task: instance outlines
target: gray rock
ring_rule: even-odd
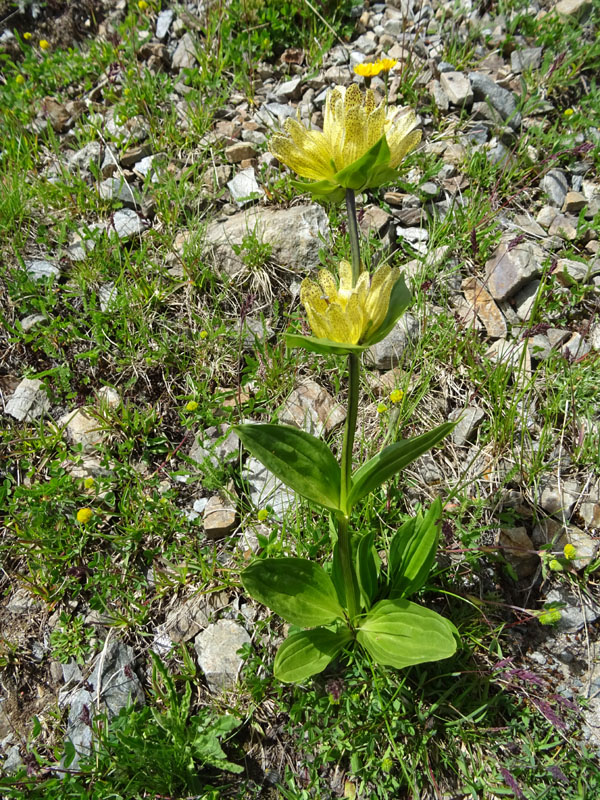
[[[585,283],[589,278],[591,271],[591,266],[584,262],[564,258],[557,261],[557,273],[558,277],[567,276],[567,285],[571,284],[573,280],[578,283]]]
[[[458,409],[449,415],[449,421],[454,421],[459,420],[451,435],[455,446],[462,446],[467,444],[485,417],[485,414],[482,409],[471,406],[463,409]]]
[[[549,591],[546,597],[546,604],[565,604],[561,611],[561,618],[557,625],[558,630],[566,632],[575,632],[583,628],[585,624],[590,625],[600,617],[600,606],[588,595],[582,593],[580,597],[571,593],[567,587],[562,587]]]
[[[67,437],[73,444],[81,446],[83,452],[89,454],[94,452],[96,447],[103,442],[103,426],[100,420],[91,416],[83,409],[78,409],[62,415],[58,421],[59,427],[64,427]]]
[[[197,61],[196,53],[197,51],[197,45],[195,40],[191,33],[186,32],[181,38],[173,55],[172,62],[172,69],[179,70],[194,67]]]
[[[101,311],[104,312],[110,311],[117,307],[118,294],[114,283],[111,282],[106,284],[101,285],[98,290],[98,295]]]
[[[40,314],[33,314],[25,317],[20,321],[20,325],[23,332],[27,332],[34,328],[39,322],[43,322],[46,318]]]
[[[365,351],[364,359],[367,366],[381,370],[389,370],[398,365],[405,350],[412,345],[419,335],[419,324],[416,318],[410,313],[405,313],[396,324],[390,333],[382,340]]]
[[[167,35],[174,16],[174,11],[171,9],[167,9],[162,11],[158,14],[156,22],[155,35],[159,41],[164,39]]]
[[[195,636],[203,629],[208,626],[210,608],[205,594],[199,593],[190,598],[170,611],[167,615],[162,629],[168,636],[172,643],[186,642]]]
[[[443,112],[447,112],[449,108],[449,98],[446,92],[442,88],[440,82],[436,80],[431,80],[427,87],[438,109]]]
[[[227,184],[233,199],[239,207],[251,203],[264,196],[264,192],[259,185],[256,179],[255,171],[253,167],[249,167],[238,172]]]
[[[254,118],[257,122],[261,123],[268,128],[272,128],[275,123],[282,127],[286,119],[291,117],[295,117],[295,110],[291,105],[274,102],[270,102],[265,104],[255,113]]]
[[[49,410],[50,404],[45,387],[42,381],[38,379],[23,378],[6,404],[5,413],[20,421],[26,420],[31,421],[39,418]]]
[[[54,278],[60,275],[60,268],[52,262],[41,259],[25,259],[24,263],[28,276],[36,281],[50,277]]]
[[[542,334],[537,334],[528,339],[528,344],[530,355],[532,362],[539,362],[548,358],[552,351],[552,347],[547,337]]]
[[[519,318],[524,321],[528,320],[533,310],[537,296],[538,290],[542,281],[536,280],[528,284],[516,294],[515,300],[516,306],[516,312]]]
[[[567,355],[572,359],[582,358],[590,352],[590,346],[578,332],[574,332],[570,338],[565,342],[562,348],[563,355]]]
[[[513,93],[497,85],[488,75],[478,72],[470,72],[469,76],[475,100],[483,100],[489,103],[501,116],[513,130],[519,130],[521,123],[521,114],[517,110],[517,105],[515,97]]]
[[[463,72],[448,71],[440,74],[440,86],[450,102],[454,105],[460,107],[471,104],[474,96],[470,81]]]
[[[259,510],[271,506],[274,516],[282,520],[296,502],[296,494],[287,487],[256,459],[252,457],[247,462],[245,467],[242,471],[242,477],[247,483],[250,497],[254,506]]]
[[[575,527],[569,527],[567,533],[568,542],[576,548],[576,557],[571,561],[577,570],[583,569],[595,560],[600,545],[600,541],[591,537],[589,534]]]
[[[251,643],[250,637],[244,628],[233,620],[222,619],[210,625],[203,631],[196,636],[194,643],[199,665],[203,671],[211,692],[217,692],[235,687],[243,662],[237,651],[244,646]]]
[[[539,502],[542,508],[546,513],[559,516],[566,519],[570,518],[575,505],[581,493],[581,488],[578,483],[572,480],[567,480],[561,481],[560,487],[557,480],[553,477],[542,490]]]
[[[215,469],[226,462],[239,453],[239,438],[226,424],[222,424],[219,429],[212,427],[206,429],[198,434],[188,456],[201,465],[208,459]]]
[[[25,588],[18,588],[11,596],[4,609],[11,614],[22,616],[23,615],[32,615],[42,610],[42,603],[35,597]]]
[[[98,192],[101,198],[113,201],[118,201],[131,208],[134,208],[140,205],[140,197],[138,192],[132,187],[121,177],[110,177],[101,182],[98,186]]]
[[[150,173],[152,183],[157,183],[160,179],[157,169],[157,162],[164,157],[164,154],[151,154],[135,162],[133,168],[136,173],[145,179]]]
[[[556,169],[550,169],[542,179],[540,184],[541,188],[547,195],[553,206],[557,208],[562,208],[569,188],[567,179],[565,174],[562,170]],[[543,224],[538,217],[538,223]]]
[[[306,380],[291,393],[279,414],[279,419],[281,423],[297,427],[319,438],[323,435],[327,436],[337,427],[343,423],[346,417],[346,411],[327,391],[314,381]]]
[[[512,51],[511,56],[511,68],[514,73],[518,74],[531,69],[539,69],[541,62],[543,49],[541,46]]]
[[[591,0],[559,0],[554,7],[554,9],[559,16],[566,17],[572,17],[577,19],[586,15],[592,7],[592,4]]]
[[[585,207],[587,203],[585,196],[577,191],[568,191],[565,197],[561,210],[562,212],[577,213]],[[573,184],[575,184],[576,177],[580,179],[580,176],[573,176]]]
[[[82,173],[90,174],[90,166],[100,167],[102,159],[102,146],[99,142],[91,141],[86,144],[83,148],[69,155],[68,160],[69,169],[75,171],[77,170]]]
[[[558,213],[553,219],[548,229],[549,236],[557,236],[568,241],[574,241],[577,237],[577,232],[578,222],[577,218],[572,215]]]
[[[216,265],[232,277],[245,268],[240,255],[234,252],[233,247],[240,245],[250,234],[272,247],[271,259],[302,275],[319,266],[319,250],[329,239],[329,223],[327,215],[321,206],[314,204],[307,206],[303,205],[280,210],[258,207],[234,215],[223,222],[213,222],[208,225],[205,235],[205,245],[207,250],[212,251]],[[292,230],[294,235],[290,236]]]
[[[529,577],[535,573],[539,566],[540,560],[536,552],[532,541],[524,527],[515,527],[513,528],[501,528],[498,537],[498,544],[502,549],[507,560],[512,566],[520,579]]]
[[[523,286],[541,274],[543,262],[547,256],[539,245],[529,242],[523,242],[511,247],[511,241],[504,239],[497,248],[493,256],[486,264],[487,287],[494,300],[504,300],[510,297]]]
[[[20,754],[20,746],[16,744],[11,746],[7,749],[6,754],[2,763],[2,772],[7,776],[17,773],[23,765],[23,761]]]
[[[146,225],[137,213],[131,209],[125,208],[115,212],[112,218],[112,223],[114,231],[120,240],[127,240],[146,231]]]
[[[302,78],[301,76],[297,76],[285,81],[275,88],[274,93],[278,100],[288,101],[300,99]]]

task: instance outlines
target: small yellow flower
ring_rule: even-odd
[[[378,329],[387,315],[392,288],[399,277],[399,271],[387,264],[380,266],[372,276],[366,270],[361,273],[355,286],[352,286],[352,268],[350,262],[342,261],[339,266],[339,287],[332,273],[324,269],[319,272],[317,283],[306,277],[301,284],[300,298],[306,310],[309,322],[315,337],[345,344],[359,344]]]
[[[262,522],[266,520],[269,514],[268,510],[263,508],[259,510],[257,514],[257,518],[259,522]]]
[[[24,32],[23,34],[23,38],[26,42],[27,41],[31,40],[32,36],[32,33],[30,32]]]
[[[89,476],[84,479],[84,487],[85,489],[89,489],[93,487],[95,482],[93,477]]]
[[[198,407],[198,402],[191,400],[186,404],[185,408],[186,410],[191,412],[195,411]]]
[[[378,75],[382,72],[388,72],[396,66],[398,60],[387,58],[385,58],[378,61],[370,63],[364,62],[355,66],[353,71],[358,75],[364,77],[373,77]]]
[[[78,510],[76,517],[78,522],[82,524],[85,524],[91,520],[93,513],[90,508],[85,507]]]
[[[400,390],[398,389],[394,389],[390,394],[390,401],[395,404],[400,402],[405,394]]]
[[[563,115],[566,117],[570,117],[575,113],[573,108],[568,108],[564,110]]]
[[[22,85],[25,83],[25,79],[23,75],[22,74],[18,74],[15,79],[16,84],[18,85]]]
[[[149,4],[144,0],[138,0],[138,3],[137,3],[139,10],[143,12],[144,11],[148,8]]]
[[[405,156],[417,145],[421,138],[421,131],[414,130],[417,119],[412,111],[400,112],[395,108],[387,108],[383,102],[377,105],[372,91],[368,89],[364,95],[356,83],[347,88],[337,87],[327,93],[322,132],[305,128],[298,120],[289,118],[284,122],[284,133],[275,133],[270,142],[270,150],[273,155],[303,178],[326,183],[315,189],[322,193],[327,192],[332,193],[341,187],[362,191],[367,188],[377,186],[392,179],[389,173],[397,168]],[[366,155],[384,136],[389,150],[389,158],[360,177],[361,185],[355,185],[356,175],[346,169]],[[338,175],[342,170],[347,170],[344,174]]]
[[[387,405],[384,403],[379,403],[377,407],[377,414],[381,414],[385,413],[388,409]]]
[[[39,46],[41,50],[45,51],[49,49],[51,45],[50,44],[47,40],[43,39],[42,38],[39,42]]]
[[[205,330],[201,330],[199,334],[200,339],[203,340],[207,338],[208,336],[208,332]]]
[[[569,543],[565,545],[563,550],[564,556],[567,560],[571,560],[576,557],[577,553],[575,546]]]

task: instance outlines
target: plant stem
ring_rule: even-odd
[[[356,284],[361,270],[360,263],[360,250],[358,226],[356,217],[355,194],[354,190],[350,189],[346,189],[346,204],[348,219],[348,227],[350,240],[352,260],[352,278],[353,286]]]
[[[351,484],[352,466],[352,455],[356,426],[359,391],[359,360],[357,355],[349,353],[348,360],[348,407],[343,440],[341,462],[341,507],[346,510],[346,503]],[[351,623],[359,612],[358,591],[358,583],[352,558],[351,535],[348,529],[348,515],[338,519],[338,549],[345,588],[347,609]]]

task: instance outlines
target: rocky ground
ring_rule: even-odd
[[[424,158],[442,160],[434,176],[414,165],[405,178],[414,191],[399,186],[366,201],[359,217],[362,232],[380,239],[382,252],[404,254],[404,269],[414,288],[422,288],[424,275],[440,264],[456,327],[475,331],[491,364],[510,366],[514,383],[524,387],[520,420],[534,442],[541,425],[528,389],[540,363],[560,353],[568,364],[585,363],[598,376],[600,264],[598,231],[600,183],[593,164],[600,137],[597,118],[571,138],[568,161],[533,147],[511,197],[494,205],[494,215],[471,229],[471,258],[462,257],[435,236],[435,228],[469,203],[468,193],[476,179],[464,164],[475,159],[510,172],[516,164],[518,143],[533,126],[573,108],[590,89],[590,73],[561,93],[560,86],[528,103],[526,75],[558,67],[559,53],[548,62],[547,46],[517,33],[506,46],[507,19],[494,5],[463,0],[452,12],[442,3],[392,1],[360,7],[352,40],[336,42],[317,71],[298,50],[287,50],[276,60],[255,65],[252,97],[234,90],[194,152],[155,152],[145,115],[122,118],[105,98],[120,83],[125,65],[112,65],[92,87],[73,86],[69,96],[44,97],[28,130],[42,135],[51,127],[58,146],[41,150],[38,176],[52,184],[74,174],[116,208],[108,217],[90,215],[75,221],[77,230],[54,252],[39,252],[33,240],[22,251],[23,266],[34,280],[52,276],[60,292],[75,264],[83,262],[107,241],[127,247],[163,229],[152,189],[166,178],[184,183],[189,164],[210,158],[203,195],[192,210],[209,220],[200,248],[216,270],[258,298],[252,310],[241,313],[242,348],[252,353],[256,341],[271,341],[282,323],[264,313],[276,296],[292,308],[301,277],[319,264],[319,250],[333,237],[326,210],[303,197],[279,206],[273,202],[272,181],[280,168],[264,146],[271,131],[293,115],[319,127],[328,86],[356,81],[352,66],[385,54],[400,64],[389,80],[389,103],[395,103],[408,74],[415,92],[429,99],[421,118]],[[515,576],[501,585],[502,601],[511,605],[504,641],[508,658],[498,668],[498,682],[533,704],[558,730],[571,731],[564,719],[586,698],[576,722],[591,747],[600,750],[600,597],[593,571],[600,540],[600,481],[597,467],[573,464],[562,438],[556,441],[556,460],[534,489],[514,474],[514,463],[477,438],[489,412],[448,367],[444,392],[438,392],[423,417],[461,418],[444,464],[422,458],[415,467],[415,501],[459,477],[509,513],[483,544],[503,554]],[[114,713],[132,697],[143,700],[148,666],[144,653],[121,640],[100,613],[72,602],[99,644],[93,658],[84,665],[50,658],[49,636],[60,624],[60,612],[32,595],[9,566],[3,577],[0,639],[26,653],[27,664],[1,672],[0,743],[6,773],[27,759],[24,743],[33,718],[57,707],[65,714],[67,734],[80,751],[90,744],[91,730],[83,712],[100,700]],[[97,399],[56,403],[43,378],[24,377],[51,367],[32,350],[6,340],[0,363],[3,424],[16,427],[51,420],[77,454],[66,467],[74,477],[97,479],[106,469],[97,452],[106,441],[101,416],[122,403],[119,374],[92,373]],[[235,685],[242,663],[236,651],[250,642],[258,611],[234,591],[198,596],[191,590],[160,601],[144,630],[154,651],[167,655],[173,643],[192,642],[209,694]],[[199,98],[187,84],[188,70],[200,69],[204,5],[163,3],[160,13],[149,11],[150,23],[136,53],[140,65],[178,78],[168,99],[183,133],[197,123]],[[20,48],[13,34],[31,31],[54,47],[86,47],[89,37],[110,40],[126,13],[126,1],[62,3],[55,0],[18,13],[11,3],[0,3],[0,47],[17,62]],[[237,552],[255,552],[269,527],[240,522],[239,503],[228,494],[207,491],[185,500],[186,519],[201,519],[206,538],[220,542],[235,535]],[[423,335],[423,319],[413,310],[389,337],[366,354],[371,396],[362,413],[363,431],[381,399],[394,387],[402,357]],[[319,435],[335,433],[345,416],[329,390],[332,382],[302,379],[283,404],[278,418]],[[169,458],[172,469],[237,459],[238,443],[225,424],[200,426]],[[251,502],[258,508],[269,504],[276,518],[283,518],[296,501],[252,459],[243,465]],[[163,254],[170,277],[186,282],[188,254],[198,232],[182,225]],[[529,13],[581,20],[583,36],[595,36],[585,23],[591,5],[585,0],[533,1]],[[555,278],[555,299],[577,296],[569,310],[530,324],[548,278],[547,261]],[[477,31],[477,68],[442,60],[445,36],[467,41]],[[568,541],[576,546],[577,557],[555,581],[540,553],[549,543],[558,555]],[[44,314],[22,315],[3,293],[5,319],[25,334],[45,324]],[[258,230],[269,251],[270,271],[245,259],[249,232]],[[112,281],[97,286],[101,310],[110,312],[121,289]],[[532,611],[544,606],[562,609],[554,627],[531,623]],[[598,435],[598,408],[566,436]],[[101,134],[80,148],[76,130],[87,119]],[[483,261],[477,257],[491,227],[501,234]],[[151,380],[139,391],[150,403],[156,399]],[[455,542],[449,541],[447,560],[459,558]],[[375,77],[371,88],[384,92],[384,82]],[[441,310],[432,302],[426,312],[434,318]],[[16,255],[7,254],[7,267],[16,267]],[[481,584],[499,585],[492,573]],[[150,586],[158,579],[150,568],[147,578]]]

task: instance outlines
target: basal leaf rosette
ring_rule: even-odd
[[[325,107],[323,131],[308,129],[297,119],[286,119],[283,132],[274,134],[270,142],[270,152],[281,162],[310,182],[296,181],[295,185],[302,190],[335,202],[343,200],[346,189],[361,191],[388,183],[397,177],[399,165],[405,157],[420,141],[422,132],[415,130],[416,118],[412,111],[402,111],[392,107],[387,109],[383,102],[376,104],[374,93],[369,89],[363,94],[356,83],[347,88],[339,86],[328,92]]]
[[[359,353],[384,338],[410,303],[411,295],[398,269],[385,265],[380,266],[372,276],[364,270],[353,287],[352,282],[352,268],[350,262],[342,261],[339,266],[339,283],[328,270],[320,270],[317,282],[307,278],[301,284],[300,298],[305,308],[313,336],[286,334],[287,347],[299,347],[322,354],[331,353],[340,354]]]

